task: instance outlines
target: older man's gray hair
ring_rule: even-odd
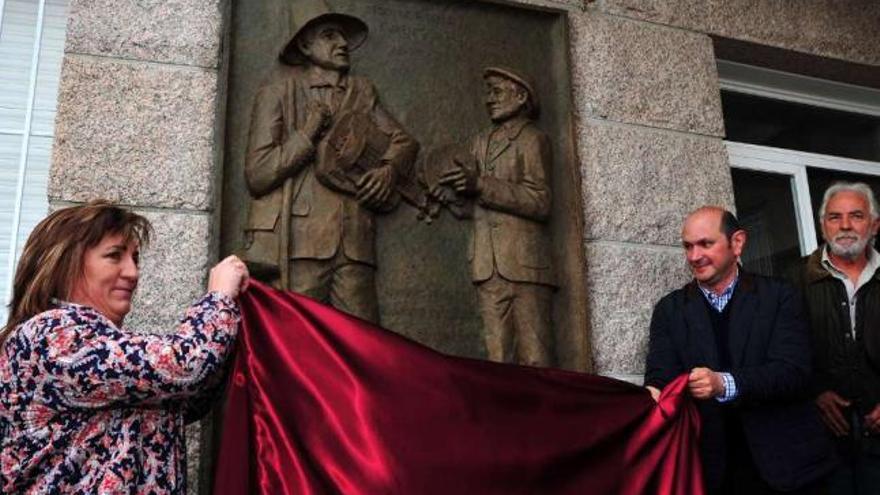
[[[869,213],[872,221],[880,217],[880,209],[872,189],[867,184],[860,182],[835,182],[825,191],[820,209],[818,215],[820,223],[824,218],[826,211],[827,204],[834,195],[841,192],[854,192],[860,194],[865,197],[869,205]]]

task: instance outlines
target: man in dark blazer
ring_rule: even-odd
[[[701,445],[704,473],[708,494],[814,493],[817,480],[832,468],[834,463],[830,440],[809,397],[810,345],[801,299],[792,287],[781,281],[743,272],[737,261],[746,243],[746,233],[731,213],[718,207],[703,207],[688,215],[682,230],[682,242],[694,280],[658,301],[652,318],[644,384],[655,394],[678,375],[689,373],[689,392],[696,399],[702,420]]]

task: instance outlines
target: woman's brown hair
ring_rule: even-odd
[[[148,220],[142,216],[102,200],[98,200],[82,205],[61,209],[50,214],[35,227],[25,245],[15,273],[12,298],[7,322],[0,332],[0,344],[16,326],[30,318],[52,307],[52,298],[67,299],[74,284],[82,274],[84,254],[89,249],[98,245],[106,236],[120,234],[126,243],[135,242],[142,246],[148,245],[152,227]]]

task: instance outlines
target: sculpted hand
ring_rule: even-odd
[[[440,178],[439,183],[448,185],[455,189],[458,193],[468,195],[476,195],[480,193],[479,174],[476,169],[464,166],[462,162],[457,159],[453,160],[458,167],[444,173]]]
[[[438,184],[432,186],[428,193],[432,197],[442,204],[447,204],[452,203],[455,199],[454,193],[449,189],[445,188]]]
[[[248,287],[249,279],[249,272],[244,262],[236,256],[232,255],[224,259],[212,268],[209,275],[208,288],[208,292],[220,292],[229,297],[235,298]]]
[[[874,408],[869,414],[865,416],[864,421],[865,428],[868,433],[875,434],[880,433],[880,403],[874,407]]]
[[[688,379],[688,387],[691,394],[694,398],[701,399],[707,399],[717,397],[721,395],[725,392],[724,382],[720,374],[708,368],[702,367],[692,369]]]
[[[648,390],[651,395],[652,399],[656,402],[658,403],[661,392],[658,388],[651,386],[644,387]]]
[[[306,114],[307,112],[306,120],[301,131],[314,143],[319,139],[323,131],[329,126],[331,117],[330,109],[324,104],[318,101],[311,101],[307,107]]]
[[[387,165],[373,169],[364,174],[358,182],[357,200],[368,207],[375,208],[379,207],[386,203],[390,197],[392,192],[395,179],[395,171],[391,165]]]
[[[820,415],[823,421],[836,437],[845,436],[849,434],[849,425],[843,414],[843,408],[850,406],[850,401],[846,400],[835,392],[829,390],[818,395],[816,399],[816,404],[820,411]],[[878,411],[876,407],[872,414]]]

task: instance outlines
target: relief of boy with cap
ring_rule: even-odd
[[[488,67],[483,74],[486,86],[485,103],[492,125],[471,140],[468,161],[458,160],[455,167],[441,176],[439,183],[455,189],[455,193],[474,200],[472,240],[468,252],[472,270],[472,281],[476,285],[489,358],[495,361],[544,366],[554,365],[554,341],[550,315],[555,284],[547,225],[551,210],[550,176],[552,164],[551,145],[547,135],[533,123],[539,112],[539,102],[533,85],[527,78],[508,68]]]

